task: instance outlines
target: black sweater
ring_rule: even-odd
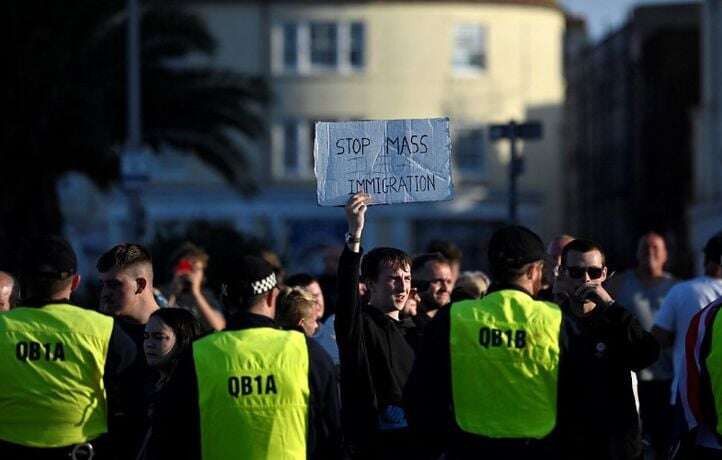
[[[654,337],[643,329],[634,315],[616,303],[607,307],[597,307],[590,315],[579,318],[567,313],[566,305],[561,305],[565,315],[563,325],[562,344],[564,355],[559,378],[559,425],[564,457],[570,459],[582,458],[595,460],[635,459],[640,457],[642,450],[639,421],[631,381],[631,371],[638,371],[648,366],[658,358],[659,346]]]
[[[372,306],[362,306],[359,301],[358,290],[362,252],[355,253],[345,247],[339,261],[335,327],[341,363],[341,388],[343,408],[344,431],[353,451],[363,450],[377,432],[379,414],[389,405],[403,407],[403,390],[413,365],[414,352],[406,336],[412,334],[413,323],[396,321]]]

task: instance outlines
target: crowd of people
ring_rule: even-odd
[[[209,257],[201,248],[187,243],[173,256],[173,281],[156,287],[151,253],[140,244],[118,244],[101,255],[96,266],[102,289],[96,309],[73,306],[72,294],[81,284],[75,252],[61,237],[30,237],[21,250],[16,272],[0,272],[0,458],[6,459],[395,459],[558,459],[641,460],[722,458],[722,324],[715,319],[722,304],[722,233],[710,238],[704,249],[704,275],[683,282],[666,272],[667,250],[663,236],[652,232],[640,237],[636,268],[616,274],[607,267],[604,249],[596,242],[567,235],[556,237],[547,245],[530,229],[514,225],[498,229],[488,242],[488,271],[461,271],[462,253],[450,242],[437,241],[416,257],[392,247],[361,248],[371,197],[361,192],[350,197],[344,211],[348,226],[335,275],[285,274],[276,258],[245,256],[224,278],[221,292],[214,293],[203,284]]]

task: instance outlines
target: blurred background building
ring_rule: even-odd
[[[612,266],[633,265],[637,238],[647,231],[656,230],[666,235],[672,246],[676,267],[686,273],[691,271],[688,212],[693,199],[696,114],[700,101],[700,6],[695,4],[643,6],[634,9],[625,25],[611,33],[599,43],[581,50],[574,58],[567,75],[567,119],[570,125],[565,152],[569,172],[563,180],[568,201],[567,227],[573,234],[586,236],[601,242],[610,254]]]
[[[471,261],[483,259],[485,240],[507,217],[508,142],[490,143],[488,136],[488,124],[539,119],[544,125],[544,139],[522,146],[527,168],[520,181],[520,220],[547,237],[563,229],[561,142],[564,89],[563,66],[565,14],[553,0],[416,1],[296,1],[186,0],[184,6],[198,12],[219,44],[210,64],[268,78],[273,96],[267,113],[268,137],[249,147],[259,191],[255,196],[243,198],[194,158],[175,152],[148,158],[151,181],[144,189],[142,197],[146,213],[146,238],[202,220],[231,223],[236,229],[266,238],[294,270],[315,268],[323,254],[318,248],[341,241],[345,228],[342,210],[316,206],[313,154],[314,122],[324,120],[423,118],[447,116],[451,118],[456,198],[452,202],[374,207],[364,246],[393,245],[419,252],[434,237],[457,241]],[[117,193],[97,199],[94,205],[64,200],[70,233],[85,241],[89,254],[130,236],[124,195]],[[65,196],[77,196],[85,186],[75,179],[64,182]],[[179,65],[209,64],[192,59]]]
[[[262,239],[283,256],[290,270],[321,271],[324,246],[340,243],[345,227],[342,210],[316,206],[313,150],[314,122],[332,120],[447,117],[451,120],[456,198],[451,202],[374,207],[364,246],[394,245],[416,253],[435,237],[453,240],[463,249],[470,267],[484,266],[485,243],[493,230],[507,220],[509,143],[489,141],[489,124],[538,119],[544,126],[544,139],[521,146],[527,167],[520,181],[520,220],[546,238],[564,232],[599,240],[607,250],[613,269],[633,265],[636,239],[647,230],[662,232],[670,241],[673,272],[684,277],[698,271],[701,247],[722,225],[722,0],[638,5],[630,10],[625,23],[591,37],[586,19],[566,12],[554,0],[385,1],[300,1],[182,0],[179,4],[200,16],[218,44],[213,57],[195,56],[173,64],[188,67],[208,65],[266,79],[273,97],[265,112],[267,134],[254,143],[238,138],[250,155],[249,167],[259,189],[255,195],[244,196],[194,156],[166,149],[162,155],[146,157],[151,180],[143,189],[145,241],[164,234],[179,233],[197,221],[221,223]],[[133,236],[126,197],[118,188],[100,194],[83,176],[70,174],[59,184],[67,232],[91,264],[103,248]]]

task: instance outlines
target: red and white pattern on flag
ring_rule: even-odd
[[[716,432],[717,417],[711,385],[705,361],[709,353],[712,336],[712,326],[722,306],[722,298],[716,300],[701,310],[692,318],[687,332],[685,344],[685,365],[681,370],[679,394],[687,423],[690,430],[702,425],[708,427],[712,432]]]

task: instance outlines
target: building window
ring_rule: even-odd
[[[338,28],[336,23],[310,23],[310,51],[311,65],[315,67],[327,67],[332,68],[336,66],[338,61]]]
[[[364,66],[364,54],[365,32],[364,24],[359,22],[353,22],[351,26],[350,43],[351,47],[350,52],[350,62],[352,67],[361,68]]]
[[[485,141],[483,129],[477,126],[462,126],[455,129],[453,135],[453,144],[455,164],[462,177],[479,179],[484,177],[485,173]]]
[[[359,72],[365,65],[365,24],[361,22],[347,22],[311,21],[278,24],[273,30],[273,60],[275,72],[279,74],[287,74],[344,73]]]
[[[274,149],[275,153],[273,164],[274,175],[279,178],[290,179],[308,179],[313,177],[313,122],[305,120],[293,119],[286,119],[276,125],[274,137]]]
[[[288,23],[283,25],[282,29],[283,33],[283,68],[296,68],[298,63],[298,37],[296,24]]]
[[[298,174],[300,165],[299,158],[300,154],[298,133],[297,122],[288,120],[283,123],[283,167],[284,175],[293,175]]]
[[[454,39],[453,60],[452,65],[455,73],[477,73],[487,69],[487,31],[484,26],[477,24],[460,24],[455,27],[454,32]]]

